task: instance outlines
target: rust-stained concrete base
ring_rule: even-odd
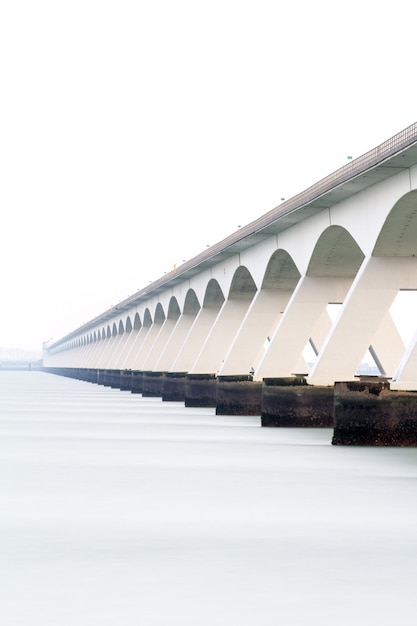
[[[417,446],[417,392],[397,391],[391,391],[388,382],[353,382],[336,382],[334,392],[334,433],[332,443],[336,445],[384,446]]]
[[[262,426],[285,427],[322,427],[331,428],[333,424],[333,387],[315,387],[307,385],[306,380],[302,377],[293,377],[289,378],[265,378],[263,382],[261,421]]]
[[[217,380],[215,374],[188,374],[187,377],[185,387],[185,407],[207,407],[212,408],[216,407],[216,398]]]
[[[261,415],[262,393],[262,383],[253,381],[252,375],[240,375],[230,376],[219,376],[217,380],[216,411],[216,415]]]

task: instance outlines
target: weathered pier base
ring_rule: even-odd
[[[333,387],[317,387],[309,386],[304,377],[290,377],[288,378],[267,378],[263,379],[261,421],[262,426],[283,427],[322,427],[331,428],[333,424],[333,414],[334,392]]]
[[[110,387],[116,389],[120,389],[121,379],[121,371],[119,370],[110,370],[111,374],[110,375]]]
[[[142,393],[143,385],[143,372],[138,370],[133,370],[131,374],[131,393],[137,394],[141,394]]]
[[[148,371],[143,372],[142,393],[142,397],[162,397],[162,391],[164,376],[164,372]]]
[[[164,401],[185,402],[187,373],[167,372],[164,377],[162,389],[162,400]]]
[[[350,382],[336,382],[334,390],[334,431],[332,445],[385,446],[417,446],[417,392],[397,391],[391,391],[388,382],[354,381]]]
[[[230,376],[218,376],[217,381],[216,410],[216,415],[260,415],[262,403],[262,382],[254,382],[252,375],[240,375]]]
[[[187,377],[185,387],[185,407],[204,407],[215,408],[217,402],[216,398],[217,390],[217,382],[215,374],[188,374]]]
[[[125,391],[131,391],[132,385],[132,371],[130,370],[122,370],[120,373],[120,390]]]

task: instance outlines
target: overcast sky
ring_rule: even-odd
[[[347,162],[347,156],[359,156],[416,121],[415,26],[409,3],[382,4],[374,2],[314,3],[212,1],[140,2],[14,0],[2,3],[0,11],[0,109],[1,293],[0,346],[40,348],[43,340],[57,339],[129,295],[237,229]]]

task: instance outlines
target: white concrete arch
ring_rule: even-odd
[[[146,371],[151,371],[163,366],[162,362],[158,364],[161,360],[162,355],[169,345],[169,341],[173,333],[181,314],[180,308],[176,297],[172,295],[169,300],[166,317],[161,302],[156,305],[154,325],[147,339],[147,343],[149,347],[147,354],[143,357],[140,368]]]
[[[268,347],[290,298],[300,279],[301,275],[293,259],[285,249],[274,250],[267,261],[266,266],[262,279],[261,288],[254,296],[227,352],[219,372],[222,375],[248,374],[254,371],[264,355],[265,351]]]
[[[224,294],[217,279],[211,278],[206,286],[205,293],[203,301],[203,308],[220,310],[225,300]]]
[[[350,379],[354,374],[368,346],[374,355],[381,373],[388,377],[393,377],[401,384],[400,369],[404,374],[406,367],[404,359],[412,360],[411,352],[405,357],[405,348],[390,315],[390,309],[400,289],[417,289],[417,239],[417,192],[413,190],[401,196],[388,211],[383,213],[379,221],[382,225],[372,250],[354,282],[337,320],[311,373],[310,377],[312,384],[322,384],[326,381],[330,382],[336,374],[341,379]],[[343,353],[343,359],[338,364],[336,356]]]
[[[144,311],[143,318],[143,326],[148,328],[153,324],[152,319],[150,311],[148,307],[146,307]]]
[[[337,225],[342,226],[348,231],[367,257],[371,257],[376,242],[387,218],[395,205],[414,188],[410,171],[406,169],[379,183],[367,188],[332,206],[329,210],[329,217],[331,225]]]
[[[196,293],[194,289],[190,288],[187,291],[184,303],[183,312],[184,315],[191,315],[195,316],[198,312],[200,310],[201,306]]]
[[[128,315],[126,319],[125,326],[126,333],[130,333],[131,332],[133,328],[131,319],[129,315]]]
[[[188,308],[192,313],[188,315],[184,323],[186,327],[187,331],[184,341],[173,362],[171,361],[171,371],[178,372],[187,372],[191,371],[213,325],[225,301],[225,297],[218,280],[214,278],[210,278],[206,284],[204,292],[202,296],[202,305],[199,309],[199,300],[197,296],[197,291],[193,289],[194,295],[189,291]],[[198,287],[201,288],[201,281]]]
[[[217,281],[208,283],[203,309],[215,305],[214,310],[221,306],[218,314],[214,317],[197,357],[191,369],[191,373],[219,373],[240,326],[257,291],[257,287],[247,266],[238,266],[231,279],[227,301],[223,299],[223,294]]]
[[[257,291],[257,287],[250,272],[246,266],[239,266],[234,274],[230,287],[228,297],[229,300],[242,299],[252,299]]]
[[[133,329],[138,331],[142,327],[142,323],[141,318],[138,312],[136,312],[134,316]]]
[[[312,249],[310,244],[311,255],[306,266],[304,275],[293,289],[287,304],[270,338],[264,345],[264,351],[254,365],[256,379],[268,377],[286,377],[296,374],[308,374],[309,369],[303,357],[303,351],[309,341],[316,351],[320,351],[332,325],[327,309],[328,303],[343,302],[355,276],[364,259],[364,254],[349,232],[341,226],[326,226],[319,235]],[[293,284],[297,275],[293,266],[292,272],[287,272],[288,276],[293,278]]]
[[[180,317],[181,313],[179,305],[176,297],[175,296],[171,296],[169,303],[167,315],[167,318],[170,319],[176,320]]]
[[[400,198],[391,209],[384,222],[372,252],[372,256],[384,256],[389,257],[402,256],[417,256],[417,189],[407,193]]]
[[[171,329],[168,329],[169,334],[154,365],[155,371],[172,371],[176,360],[177,360],[185,343],[186,339],[201,308],[195,290],[189,287],[185,296],[183,309],[183,313],[176,318],[168,315],[168,319],[173,319],[175,323],[171,325]]]

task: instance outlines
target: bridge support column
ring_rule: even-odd
[[[164,372],[146,371],[148,372],[143,372],[143,378],[142,397],[162,397],[162,390],[164,378]]]
[[[162,396],[163,401],[176,401],[183,402],[185,401],[187,373],[167,372],[165,376],[163,381]]]
[[[143,385],[143,372],[138,370],[133,370],[132,372],[131,389],[131,393],[137,394],[141,394],[142,393]]]
[[[314,387],[307,385],[305,377],[289,377],[287,378],[265,378],[263,382],[261,421],[262,426],[287,427],[322,427],[331,428],[333,424],[333,414],[334,392],[333,387]]]
[[[120,389],[124,391],[131,391],[132,385],[132,374],[131,370],[124,370],[120,371]]]
[[[332,445],[389,446],[417,446],[417,396],[416,392],[396,391],[391,391],[388,382],[368,382],[350,381],[350,382],[335,382],[334,414],[335,418]]]
[[[215,408],[217,402],[216,398],[217,392],[217,380],[215,374],[188,374],[186,382],[185,399],[185,407],[208,407]]]
[[[375,336],[381,344],[381,336],[378,330],[400,289],[417,289],[417,257],[370,257],[361,267],[345,300],[337,321],[329,334],[309,375],[309,383],[313,385],[325,385],[336,380],[352,380],[364,354],[373,343]],[[386,338],[386,352],[390,353],[390,343],[398,354],[397,340],[394,345],[389,334]],[[389,370],[394,366],[391,359]],[[381,363],[384,370],[388,369]]]
[[[235,376],[229,375],[227,376],[219,376],[217,380],[216,411],[216,415],[260,415],[262,402],[262,383],[253,381],[252,375],[237,375]]]
[[[111,370],[110,379],[110,384],[111,388],[113,388],[120,389],[121,379],[121,374],[120,370]]]

